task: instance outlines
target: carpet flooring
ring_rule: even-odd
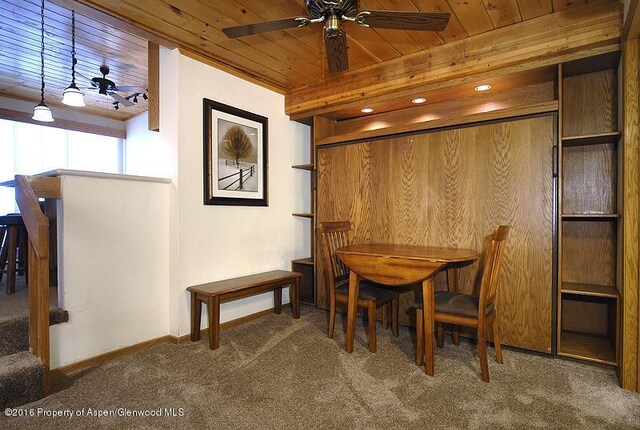
[[[614,369],[505,349],[504,366],[497,365],[490,347],[490,384],[481,382],[475,344],[463,342],[456,348],[447,338],[444,349],[436,349],[436,375],[428,378],[414,363],[415,333],[402,327],[398,339],[378,326],[378,353],[368,352],[365,332],[360,318],[353,354],[345,353],[341,321],[337,322],[335,339],[326,338],[326,313],[310,307],[303,307],[301,320],[293,320],[287,310],[280,315],[271,315],[222,332],[220,349],[209,351],[206,340],[182,345],[167,344],[154,347],[57,380],[49,397],[20,407],[26,417],[0,417],[1,429],[113,429],[299,429],[504,429],[640,429],[640,395],[619,389]],[[139,412],[161,416],[134,417]],[[75,416],[52,417],[53,412]]]

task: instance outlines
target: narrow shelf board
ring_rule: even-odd
[[[294,264],[297,264],[313,266],[315,265],[314,259],[312,258],[306,258],[302,259],[292,260],[293,265]]]
[[[313,164],[301,164],[297,165],[293,165],[292,168],[297,169],[312,171],[316,168],[315,167]]]
[[[563,330],[561,333],[560,342],[558,350],[558,354],[561,356],[594,362],[613,366],[617,366],[614,350],[608,337],[571,331]]]
[[[583,220],[588,221],[609,220],[615,220],[619,218],[619,214],[615,213],[604,213],[600,214],[586,213],[566,213],[562,215],[562,219],[565,220],[578,220],[576,221]]]
[[[312,218],[314,217],[314,214],[308,213],[294,213],[291,215],[299,217]]]
[[[566,282],[562,282],[561,292],[563,293],[570,294],[609,298],[618,299],[620,295],[616,287],[591,284],[586,284]]]
[[[610,143],[617,143],[621,136],[621,132],[611,132],[607,133],[588,135],[576,136],[562,137],[562,145],[565,147],[577,146],[586,145],[603,144]]]

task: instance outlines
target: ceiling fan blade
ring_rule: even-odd
[[[115,100],[119,103],[126,107],[129,107],[134,106],[134,103],[130,101],[116,93],[111,91],[107,93]]]
[[[355,20],[357,24],[367,27],[391,29],[412,30],[443,31],[446,27],[450,18],[450,13],[445,13],[390,11],[384,11],[372,10],[359,12]]]
[[[117,85],[117,91],[132,92],[137,92],[141,93],[147,91],[147,88],[142,86],[121,86]]]
[[[228,38],[235,38],[267,32],[292,28],[300,26],[304,26],[309,23],[309,19],[305,17],[295,18],[297,17],[292,17],[279,20],[260,22],[246,25],[234,26],[221,29]]]
[[[340,30],[336,32],[329,32],[325,33],[325,40],[326,54],[329,72],[334,73],[348,70],[349,67],[347,47],[347,42],[345,33]]]

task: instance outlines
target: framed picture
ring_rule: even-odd
[[[203,102],[204,150],[204,205],[215,205],[268,206],[267,168],[268,128],[268,118],[204,98]]]

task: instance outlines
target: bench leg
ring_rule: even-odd
[[[298,320],[300,317],[300,279],[296,277],[296,280],[291,284],[289,292],[290,294],[290,302],[291,302],[293,318]]]
[[[209,328],[209,345],[210,349],[214,350],[219,347],[220,311],[220,296],[213,296],[209,297],[208,304]]]
[[[202,302],[197,299],[197,294],[191,291],[191,342],[199,341],[200,337],[201,318]]]
[[[277,314],[281,314],[282,306],[282,287],[278,287],[274,289],[274,313]]]

